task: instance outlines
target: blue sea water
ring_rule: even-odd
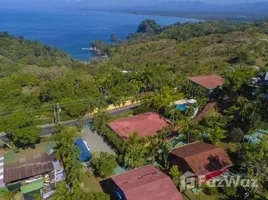
[[[137,15],[121,13],[93,11],[69,10],[51,10],[47,11],[25,10],[14,10],[0,9],[0,31],[6,31],[15,36],[24,36],[25,39],[37,40],[41,42],[61,49],[72,55],[73,59],[88,60],[93,56],[90,51],[84,51],[80,48],[86,47],[90,47],[91,42],[95,40],[102,40],[108,44],[110,41],[110,36],[113,32],[119,39],[125,39],[128,34],[136,31],[140,23],[145,19],[153,19],[162,26],[172,24],[179,22],[198,21],[189,19],[173,17],[152,16],[144,15]]]

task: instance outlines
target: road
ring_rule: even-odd
[[[127,106],[129,107],[120,108],[113,110],[107,112],[113,116],[123,114],[128,112],[139,106],[139,104],[134,104],[136,105]],[[53,134],[54,130],[54,128],[55,124],[48,124],[44,125],[40,125],[39,127],[41,127],[43,129],[41,135],[42,136],[47,136]],[[71,120],[69,121],[61,122],[61,124],[68,126],[76,126],[78,122],[78,120]],[[89,123],[93,121],[94,116],[90,116],[84,119],[84,124],[85,126],[89,124]]]

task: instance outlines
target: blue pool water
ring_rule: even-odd
[[[187,110],[187,106],[186,106],[182,104],[181,105],[177,105],[176,108],[178,110],[182,111],[186,111]]]
[[[75,141],[75,145],[80,149],[81,156],[80,154],[80,161],[83,162],[89,161],[91,158],[91,154],[87,148],[83,140],[82,139],[78,139]]]
[[[198,21],[182,18],[141,15],[128,14],[111,12],[67,10],[53,10],[47,11],[25,10],[20,10],[0,9],[0,31],[6,31],[15,36],[24,36],[26,39],[37,40],[50,45],[60,48],[73,56],[73,58],[83,60],[89,60],[93,55],[88,51],[82,51],[81,48],[90,46],[91,42],[95,40],[102,40],[109,44],[110,41],[110,36],[113,32],[119,39],[125,39],[128,34],[136,31],[139,25],[143,20],[148,18],[156,20],[162,26],[179,22]]]

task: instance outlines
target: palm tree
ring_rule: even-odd
[[[63,162],[64,166],[66,162],[67,163],[70,158],[70,156],[73,152],[73,145],[72,145],[63,144],[59,146],[55,154],[55,157]]]
[[[166,142],[164,139],[160,141],[158,147],[158,152],[159,156],[163,163],[163,166],[166,170],[168,167],[168,158],[169,154],[172,149],[172,147],[171,143]]]
[[[99,112],[95,115],[94,120],[94,125],[97,131],[99,131],[101,134],[102,132],[106,126],[106,124],[110,118],[110,117],[107,112]]]
[[[178,126],[181,128],[179,128],[179,132],[183,132],[187,134],[187,141],[189,145],[190,142],[190,137],[193,136],[200,136],[201,134],[202,128],[198,123],[189,121],[189,119],[185,118],[178,122]]]
[[[79,184],[75,184],[78,183],[82,180],[82,179],[81,169],[83,166],[79,160],[78,161],[77,154],[78,156],[77,152],[75,152],[71,155],[68,156],[72,158],[70,159],[69,160],[67,164],[66,162],[66,177],[67,183],[71,185],[72,187]]]
[[[57,158],[61,160],[64,166],[65,168],[67,164],[70,160],[71,160],[73,156],[75,156],[76,159],[77,157],[78,156],[74,155],[74,144],[75,139],[79,137],[79,135],[77,129],[73,127],[65,127],[59,132],[61,133],[56,134],[54,137],[55,140],[57,145],[57,150],[55,155],[56,157]]]
[[[131,168],[136,168],[141,166],[145,164],[146,162],[145,158],[144,158],[147,152],[145,147],[138,145],[140,146],[133,146],[128,148],[124,157],[124,163]]]
[[[158,145],[160,138],[158,137],[151,137],[147,139],[146,142],[146,143],[150,144],[146,146],[147,150],[146,151],[147,153],[146,158],[147,156],[147,161],[150,161],[152,165],[153,163],[154,165],[158,151]]]
[[[50,199],[53,200],[72,200],[72,194],[70,188],[67,187],[66,182],[62,182],[58,184],[57,187],[56,191]]]
[[[220,142],[220,140],[225,138],[225,135],[224,135],[226,131],[222,129],[218,126],[217,126],[213,129],[211,129],[208,131],[209,135],[209,137],[208,135],[210,141],[214,144],[218,144],[216,143]]]
[[[135,79],[131,79],[130,82],[131,83],[134,85],[135,91],[139,91],[138,92],[146,87],[144,83],[139,80]]]
[[[58,145],[67,144],[65,145],[69,144],[67,145],[73,145],[75,139],[79,137],[80,135],[77,130],[77,128],[73,127],[65,127],[59,132],[61,133],[59,133],[54,136],[55,140],[58,144]]]
[[[151,91],[152,89],[153,76],[151,71],[147,70],[146,71],[142,71],[140,74],[140,78],[142,82],[143,82],[146,87],[147,90]]]
[[[129,139],[126,144],[126,151],[124,157],[124,163],[131,168],[134,168],[139,167],[145,164],[146,163],[146,159],[147,150],[143,141],[138,138],[138,134],[136,133],[134,133]]]
[[[181,132],[187,133],[187,139],[189,145],[189,140],[190,136],[189,135],[190,125],[190,121],[187,119],[183,119],[178,122],[179,130]]]

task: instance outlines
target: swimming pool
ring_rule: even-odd
[[[186,105],[182,104],[176,106],[176,110],[185,111],[188,109]]]

